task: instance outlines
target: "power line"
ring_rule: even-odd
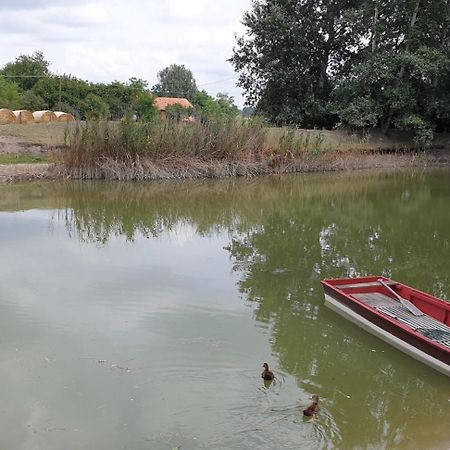
[[[231,77],[223,79],[210,82],[199,84],[198,87],[200,87],[208,85],[215,84],[227,81],[234,80],[237,78],[234,76],[232,77]]]

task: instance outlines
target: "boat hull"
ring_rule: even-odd
[[[364,317],[360,314],[340,301],[332,297],[329,293],[325,293],[325,304],[331,309],[368,332],[372,334],[419,361],[450,377],[450,365],[424,351],[400,338],[396,336],[382,327]]]

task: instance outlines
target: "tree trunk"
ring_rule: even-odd
[[[372,52],[375,52],[377,47],[376,38],[377,40],[377,32],[378,14],[379,14],[378,7],[379,6],[375,5],[373,21],[372,38]]]
[[[414,27],[416,22],[421,0],[416,0],[415,6],[413,12],[410,23],[409,30],[409,34],[411,37],[411,33]],[[393,114],[390,108],[386,118],[383,122],[382,127],[382,134],[386,134],[389,127],[391,123]],[[403,76],[406,69],[405,64],[402,64],[399,73],[396,85],[398,86],[402,81]],[[405,53],[408,53],[410,48],[410,41],[409,36],[406,41]]]

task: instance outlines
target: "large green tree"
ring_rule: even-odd
[[[239,85],[244,88],[248,105],[257,107],[258,112],[266,115],[276,124],[298,124],[306,127],[321,126],[332,126],[334,118],[328,109],[328,99],[333,86],[329,78],[349,56],[352,48],[357,48],[359,43],[350,26],[350,19],[354,13],[354,7],[357,1],[345,0],[338,1],[332,0],[267,0],[253,2],[252,9],[244,14],[243,23],[247,29],[246,34],[237,38],[237,42],[230,60],[239,75]]]
[[[255,0],[250,11],[245,13],[243,23],[247,28],[246,35],[238,37],[231,61],[239,75],[239,83],[244,89],[248,106],[255,106],[275,124],[294,124],[308,127],[341,125],[353,128],[380,126],[385,132],[391,127],[414,130],[417,144],[424,148],[429,144],[434,128],[444,130],[450,126],[450,4],[449,0],[294,0]]]
[[[434,128],[444,129],[450,126],[450,4],[448,0],[413,0],[398,2],[392,2],[387,0],[368,1],[360,11],[366,25],[360,38],[367,44],[360,52],[354,54],[342,68],[335,80],[335,89],[333,93],[334,107],[343,125],[356,128],[377,125],[385,132],[393,126],[414,131],[416,143],[424,149],[431,144]]]
[[[172,64],[158,72],[158,83],[152,87],[152,91],[155,95],[181,98],[183,97],[192,100],[198,92],[196,82],[191,71],[183,65]]]
[[[31,55],[19,55],[14,62],[10,62],[5,65],[1,71],[1,74],[7,77],[11,77],[23,90],[29,90],[38,82],[41,77],[46,77],[50,75],[49,67],[50,63],[44,58],[44,54],[40,51],[36,51]]]

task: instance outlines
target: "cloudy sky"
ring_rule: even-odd
[[[131,77],[146,79],[151,87],[156,81],[156,72],[173,63],[183,64],[192,70],[199,87],[214,95],[218,92],[226,92],[234,96],[240,107],[243,102],[240,89],[235,86],[237,76],[226,59],[231,56],[235,33],[242,34],[244,30],[240,22],[244,12],[250,8],[251,0],[0,0],[0,39],[3,44],[0,48],[0,66],[15,59],[19,54],[30,54],[36,50],[41,50],[50,62],[52,73],[69,73],[86,80],[109,82],[113,80],[127,81]]]

